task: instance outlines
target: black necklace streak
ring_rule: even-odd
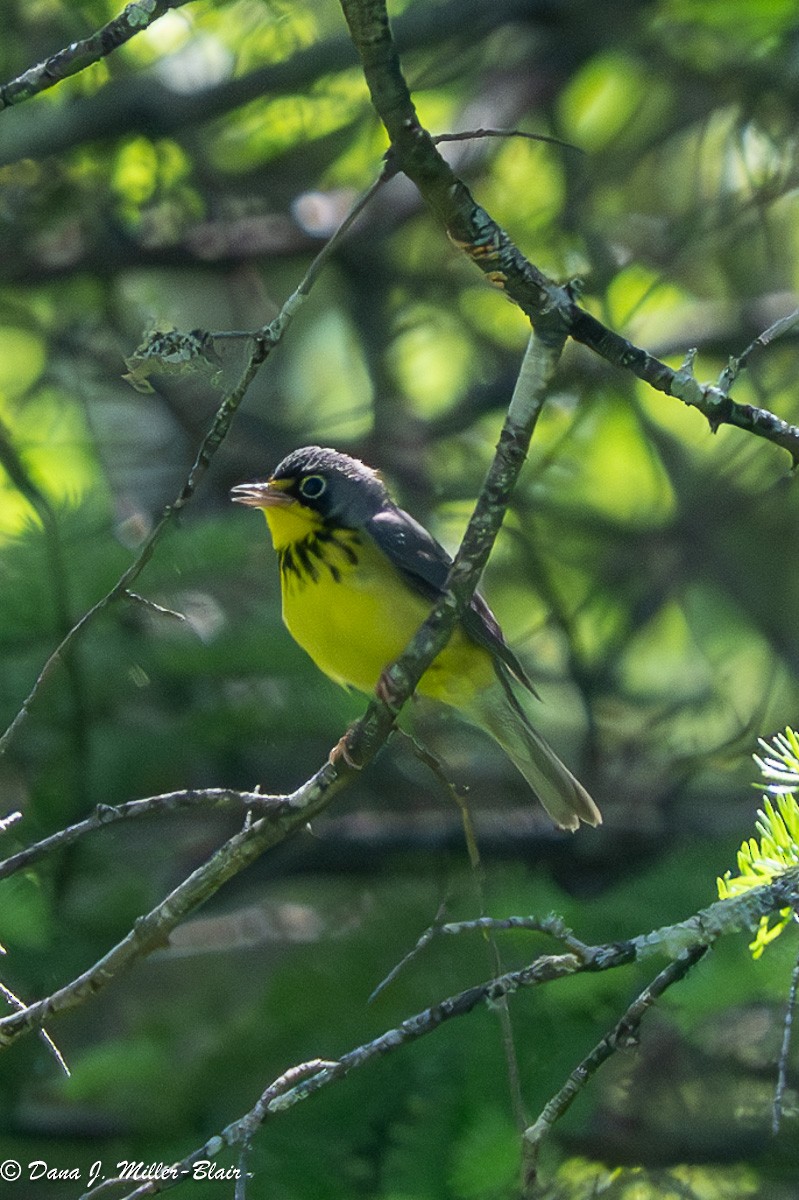
[[[302,585],[310,581],[315,582],[319,580],[319,565],[325,566],[336,583],[341,581],[341,568],[329,557],[328,548],[334,546],[352,566],[356,566],[360,558],[353,547],[360,545],[361,539],[355,531],[347,529],[333,529],[323,528],[282,548],[278,553],[281,576],[288,585],[292,578]]]

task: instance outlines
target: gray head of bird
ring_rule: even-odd
[[[232,489],[230,495],[234,502],[257,508],[288,506],[298,504],[311,509],[326,523],[357,529],[391,502],[387,489],[376,471],[351,456],[329,448],[309,446],[293,451],[281,461],[267,481],[241,484]]]

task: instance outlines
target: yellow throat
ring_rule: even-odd
[[[358,530],[328,527],[313,510],[299,503],[263,509],[280,563],[283,620],[292,635],[324,672],[338,683],[372,693],[384,668],[400,654],[430,610],[431,604],[413,590],[368,534]],[[490,655],[456,627],[449,643],[424,675],[417,691],[459,708],[468,708],[476,693],[496,681]]]

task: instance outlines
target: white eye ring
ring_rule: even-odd
[[[327,483],[323,476],[316,474],[303,478],[300,483],[299,488],[300,493],[305,497],[309,499],[315,499],[321,496],[325,491],[327,487]]]

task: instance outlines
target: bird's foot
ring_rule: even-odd
[[[356,762],[349,753],[348,741],[352,728],[352,725],[333,747],[328,756],[328,762],[334,766],[342,759],[351,769],[360,770],[363,768],[363,763]]]

